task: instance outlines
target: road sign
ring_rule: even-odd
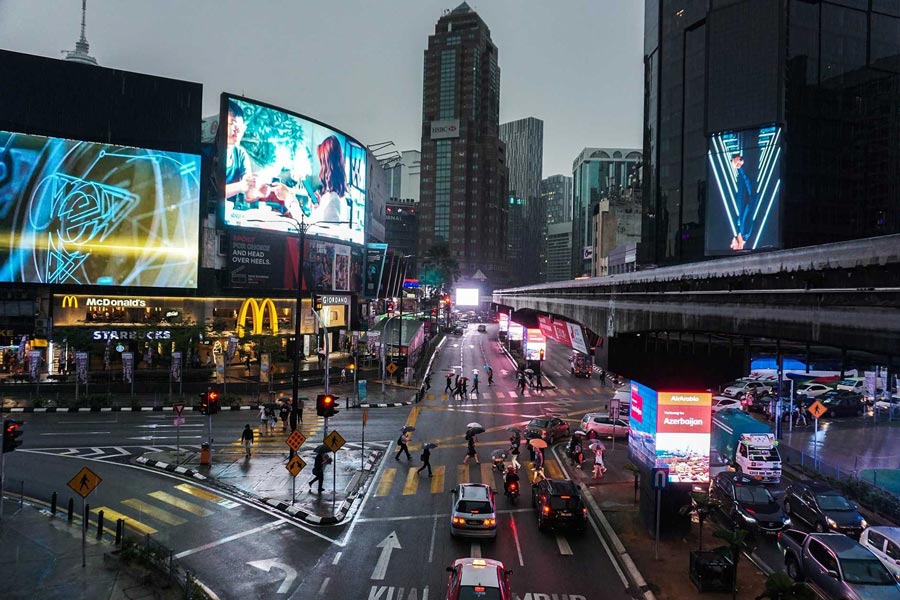
[[[346,443],[344,438],[335,430],[334,430],[325,438],[324,443],[332,452],[336,452]]]
[[[368,408],[364,408],[363,411],[362,420],[362,424],[364,428],[367,425],[368,415]]]
[[[294,455],[292,459],[287,463],[285,467],[293,477],[296,477],[301,470],[307,465],[298,455]]]
[[[616,419],[620,414],[620,401],[617,399],[611,399],[609,405],[609,418]]]
[[[180,426],[185,424],[186,420],[184,417],[179,417],[174,418],[174,425],[176,426]]]
[[[83,467],[67,484],[71,489],[77,493],[83,498],[87,497],[103,480],[98,475],[86,467]]]
[[[399,367],[394,362],[390,362],[386,367],[387,372],[392,375],[396,372]]]
[[[184,409],[186,405],[183,403],[176,403],[172,405],[173,409],[177,416],[181,416]]]
[[[302,446],[306,439],[306,437],[298,430],[296,430],[287,438],[286,443],[292,450],[297,451],[300,446]]]
[[[669,478],[669,468],[654,468],[652,470],[651,479],[653,490],[659,491],[667,489]]]
[[[807,410],[812,414],[814,418],[818,419],[827,412],[827,407],[820,401],[817,400],[809,406]]]

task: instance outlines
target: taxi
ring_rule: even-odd
[[[446,600],[513,600],[509,581],[509,577],[512,571],[505,568],[502,562],[496,560],[481,558],[462,558],[457,560],[446,569],[449,573]]]

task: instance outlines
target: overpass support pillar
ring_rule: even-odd
[[[742,372],[744,377],[749,374],[751,370],[752,358],[752,353],[750,341],[748,338],[743,338]]]
[[[609,347],[612,342],[612,338],[608,338],[600,337],[594,352],[594,364],[602,368],[607,371],[609,371]]]

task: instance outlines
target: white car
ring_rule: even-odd
[[[837,386],[837,390],[843,390],[855,392],[862,394],[866,392],[866,385],[865,378],[861,377],[853,377],[849,378],[846,378],[840,381]]]
[[[712,399],[712,412],[715,413],[728,409],[734,409],[743,410],[742,402],[736,398],[731,398],[724,396],[714,396]]]
[[[748,392],[755,391],[758,395],[762,395],[765,393],[771,393],[772,389],[771,386],[759,381],[738,381],[728,387],[723,391],[723,395],[736,398]]]
[[[832,388],[826,385],[817,383],[809,383],[799,386],[795,391],[795,396],[804,396],[808,398],[812,398],[817,397],[831,390]]]
[[[450,529],[451,535],[455,537],[460,536],[495,538],[497,532],[496,507],[494,491],[489,485],[472,483],[460,484],[452,490],[451,524]]]
[[[874,526],[864,529],[860,538],[860,543],[877,556],[894,577],[900,581],[900,527]]]

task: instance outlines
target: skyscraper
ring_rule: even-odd
[[[541,181],[541,195],[544,214],[542,219],[545,223],[546,235],[542,238],[542,273],[544,282],[558,281],[571,279],[572,265],[572,215],[573,205],[572,198],[573,178],[563,175],[553,175]]]
[[[543,138],[543,120],[531,117],[500,124],[500,138],[506,145],[507,165],[509,169],[509,214],[507,240],[508,261],[517,266],[510,274],[510,285],[524,285],[541,282],[543,245],[537,242],[546,238],[543,203],[540,192],[541,188]]]
[[[600,201],[625,188],[629,180],[629,175],[641,162],[641,151],[637,149],[605,148],[585,148],[573,162],[573,225],[572,246],[573,276],[591,275],[593,262],[594,232],[592,217],[598,211]]]
[[[550,223],[558,223],[572,221],[572,196],[573,178],[561,174],[551,176],[541,181],[541,195],[543,200],[546,220]]]
[[[419,249],[423,257],[429,247],[445,242],[459,263],[463,276],[471,276],[480,270],[487,278],[486,286],[499,287],[507,282],[508,272],[506,256],[508,172],[505,147],[499,136],[499,110],[500,76],[497,47],[492,43],[488,26],[464,1],[439,19],[424,54],[424,65],[421,186],[419,216]]]

